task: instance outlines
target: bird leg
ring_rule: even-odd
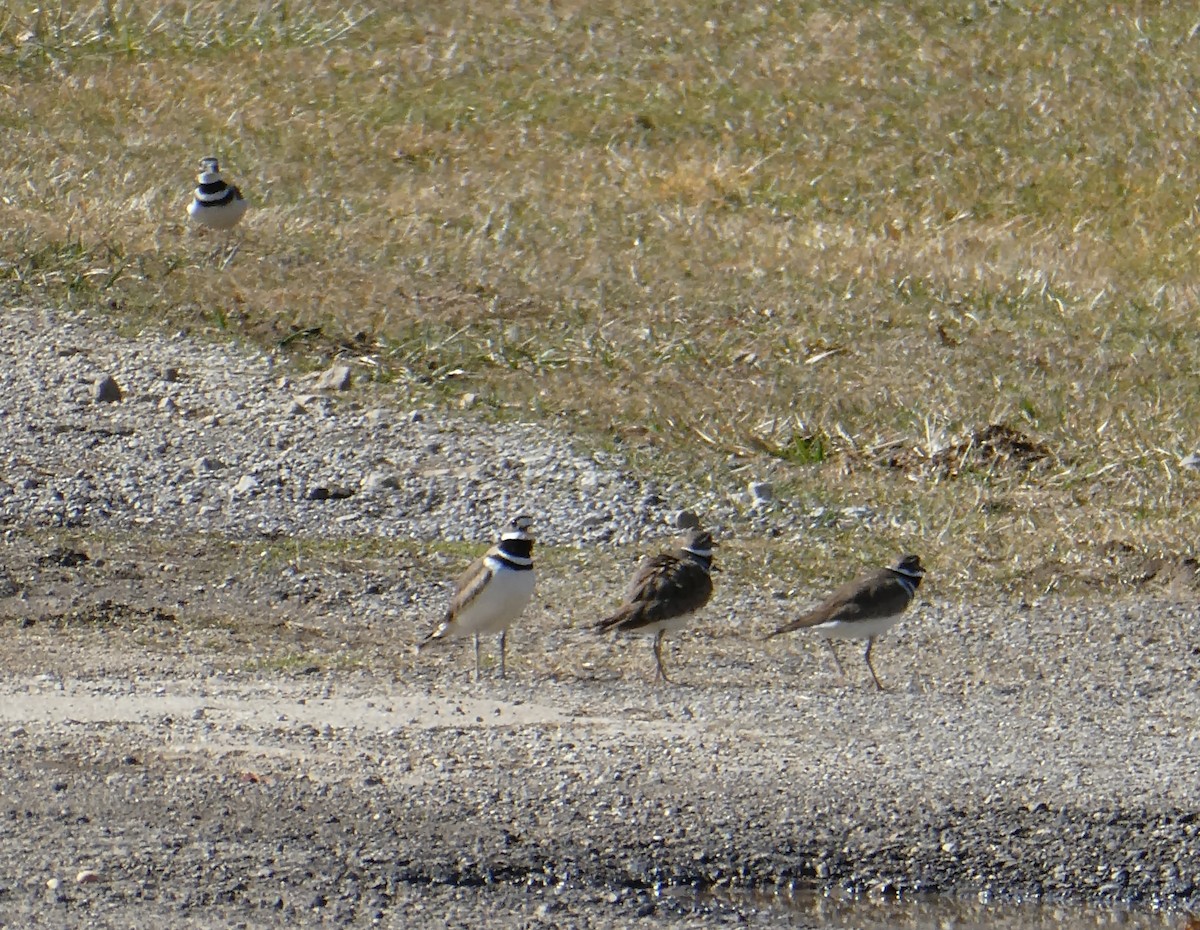
[[[670,682],[663,665],[662,654],[662,645],[665,634],[665,630],[659,630],[655,637],[653,645],[653,649],[656,662],[657,674],[657,679],[666,682]]]
[[[846,678],[844,670],[841,664],[835,648],[831,640],[825,637],[824,642],[829,649],[834,661],[836,669],[840,677],[844,679]]]
[[[475,667],[474,679],[477,683],[480,679],[480,641],[479,634],[475,632],[474,637]]]
[[[220,266],[222,270],[226,270],[240,249],[241,241],[240,239],[230,247],[228,249],[223,260],[221,261]]]
[[[884,689],[880,682],[871,662],[871,651],[876,637],[869,637],[865,653],[866,662],[873,678],[878,691],[883,691]]]
[[[500,632],[499,638],[500,654],[500,678],[503,679],[506,677],[506,630]]]

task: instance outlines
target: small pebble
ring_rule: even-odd
[[[399,489],[402,481],[395,473],[375,471],[370,473],[363,479],[362,488],[364,492],[374,494]]]
[[[768,481],[755,481],[750,484],[748,489],[755,505],[768,503],[772,502],[775,498],[774,488]]]
[[[95,383],[94,392],[94,400],[98,403],[109,403],[120,402],[123,398],[123,392],[115,379],[108,375],[104,375]]]
[[[673,526],[679,529],[684,530],[696,528],[700,526],[700,521],[698,515],[691,510],[683,509],[676,512],[672,519]]]
[[[243,475],[235,484],[232,488],[233,494],[248,494],[256,490],[260,487],[260,483],[257,478],[251,475]]]
[[[351,368],[344,365],[335,365],[321,373],[314,384],[318,390],[348,391],[352,384]]]

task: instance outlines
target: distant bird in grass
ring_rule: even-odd
[[[211,156],[201,159],[201,170],[197,178],[198,182],[193,198],[188,207],[188,214],[193,221],[200,225],[213,230],[229,230],[238,223],[247,210],[248,204],[238,187],[226,183],[222,177],[217,158]]]
[[[830,639],[867,639],[865,659],[878,691],[884,690],[871,662],[871,651],[876,638],[891,628],[912,601],[925,573],[918,556],[909,554],[901,557],[893,566],[865,574],[837,589],[824,603],[805,615],[768,634],[767,639],[802,628],[812,628],[822,637],[832,653],[839,673],[844,677],[844,671]]]
[[[662,644],[666,632],[683,628],[697,611],[704,607],[711,597],[713,589],[711,578],[713,541],[710,533],[697,527],[689,530],[676,539],[676,549],[643,559],[626,590],[624,602],[617,611],[594,625],[596,632],[613,631],[654,635],[653,649],[658,680],[669,681],[662,661]]]
[[[531,599],[536,584],[532,560],[534,540],[530,532],[532,521],[529,516],[518,516],[505,527],[498,543],[470,565],[457,580],[450,605],[442,621],[417,647],[418,652],[434,641],[451,640],[470,634],[474,636],[475,656],[475,680],[480,678],[480,634],[499,633],[500,659],[500,678],[506,675],[506,630],[525,609]]]

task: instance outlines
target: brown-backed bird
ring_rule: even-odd
[[[662,662],[662,643],[666,632],[684,627],[693,615],[708,603],[713,591],[711,578],[713,541],[709,532],[694,527],[676,539],[674,550],[643,559],[627,588],[623,604],[617,611],[594,625],[596,632],[614,631],[654,635],[653,649],[658,679],[669,681]]]
[[[877,688],[883,690],[871,661],[871,651],[876,638],[891,628],[912,601],[925,573],[918,556],[910,554],[901,557],[895,565],[862,575],[839,588],[823,603],[812,611],[767,635],[766,639],[801,628],[812,628],[823,638],[832,653],[839,673],[844,673],[831,639],[867,639],[865,659]]]

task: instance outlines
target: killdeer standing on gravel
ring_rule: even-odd
[[[636,571],[627,589],[622,606],[613,614],[593,625],[597,632],[615,631],[655,635],[653,649],[658,679],[669,681],[662,662],[662,642],[667,631],[681,629],[710,599],[713,589],[711,578],[713,540],[709,533],[698,528],[693,528],[677,538],[675,550],[644,559]]]
[[[217,158],[211,156],[201,159],[201,170],[197,177],[198,183],[192,200],[188,207],[188,213],[192,220],[201,225],[214,230],[228,230],[238,223],[246,211],[248,204],[238,187],[226,183],[221,175]]]
[[[871,652],[875,639],[891,628],[912,601],[925,573],[918,556],[910,554],[901,557],[895,565],[863,575],[839,588],[819,607],[769,634],[766,639],[801,628],[814,628],[832,652],[839,674],[845,675],[831,639],[867,639],[865,659],[878,690],[883,690],[871,662]]]
[[[500,657],[500,678],[505,677],[506,645],[507,629],[525,609],[531,599],[535,584],[532,556],[534,540],[530,533],[532,521],[528,516],[518,516],[505,527],[498,543],[470,565],[457,580],[450,605],[441,624],[416,647],[418,652],[433,641],[455,639],[468,634],[474,635],[475,657],[475,680],[480,678],[480,633],[499,633]]]

